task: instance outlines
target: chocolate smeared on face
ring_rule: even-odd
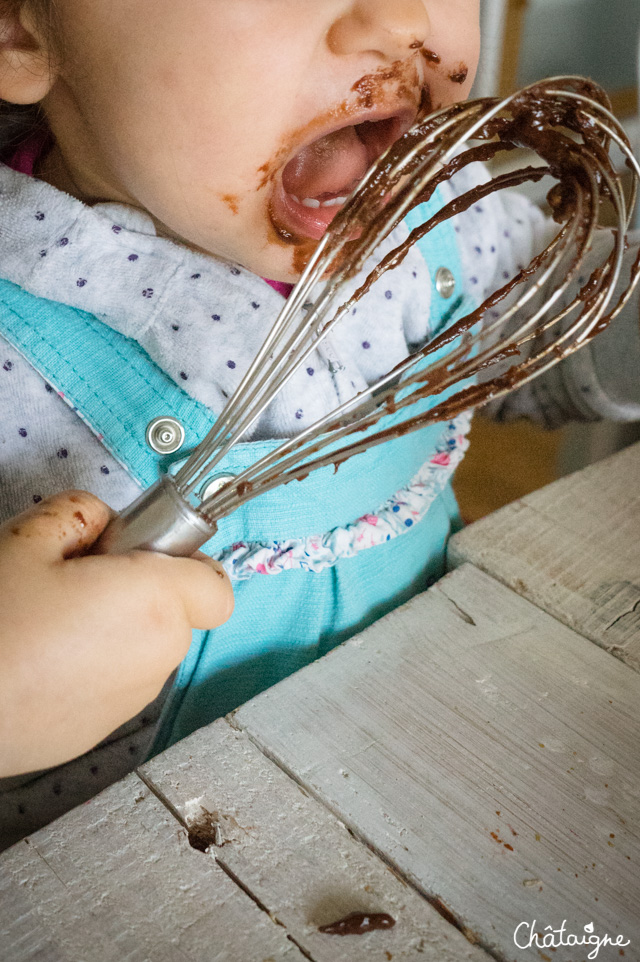
[[[434,51],[424,47],[421,51],[422,56],[426,64],[433,66],[438,66],[441,62],[441,57],[436,53]]]
[[[239,207],[239,197],[234,194],[226,193],[221,195],[221,199],[226,206],[230,209],[233,214],[237,214]]]
[[[458,84],[462,84],[466,81],[468,74],[468,68],[465,64],[461,64],[456,70],[449,74],[449,79],[454,83]]]
[[[292,269],[297,272],[308,262],[317,241],[321,238],[338,211],[378,157],[411,126],[420,109],[423,92],[414,57],[410,60],[400,60],[361,77],[353,84],[349,98],[316,118],[304,128],[294,131],[272,160],[260,167],[258,190],[271,185],[267,209],[272,230],[271,241],[300,248],[293,253]]]
[[[406,106],[417,104],[420,93],[420,85],[415,66],[412,61],[398,60],[386,67],[381,67],[373,73],[363,75],[352,85],[351,91],[356,95],[345,100],[316,117],[308,124],[293,131],[289,137],[282,143],[277,152],[269,161],[258,168],[260,178],[258,189],[262,188],[272,181],[293,150],[296,144],[313,142],[314,132],[318,138],[329,128],[348,127],[350,119],[366,111],[375,108],[383,108],[392,102]]]
[[[381,67],[374,73],[363,76],[352,86],[352,90],[357,96],[356,106],[358,110],[371,108],[385,101],[388,97],[390,88],[394,90],[394,94],[400,100],[404,99],[415,102],[418,86],[414,64],[410,61],[400,60],[393,62],[388,68]]]

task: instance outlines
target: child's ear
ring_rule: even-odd
[[[55,79],[55,71],[49,49],[25,3],[18,14],[14,16],[2,13],[2,6],[0,2],[0,98],[15,104],[30,104],[39,102],[47,95]]]

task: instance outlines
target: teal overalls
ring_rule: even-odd
[[[444,573],[444,552],[449,536],[460,524],[452,488],[448,482],[431,504],[425,517],[400,536],[341,560],[319,572],[298,569],[279,572],[276,576],[257,575],[234,583],[236,609],[230,621],[211,632],[194,631],[190,650],[179,668],[163,710],[152,754],[226,713],[361,630],[420,591]],[[162,372],[137,344],[85,312],[29,294],[7,281],[0,280],[0,331],[53,387],[62,392],[108,449],[142,487],[150,486],[169,463],[145,444],[146,424],[159,415],[173,415],[186,429],[186,442],[181,458],[201,440],[213,424],[214,415]],[[245,505],[219,523],[219,531],[203,550],[215,555],[234,542],[280,542],[330,531],[374,510],[408,483],[425,462],[446,443],[447,425],[437,424],[374,448],[345,462],[335,476],[332,466],[318,470],[303,481],[282,486]],[[438,266],[446,266],[455,278],[455,296],[445,300],[433,286],[431,328],[433,334],[473,307],[462,296],[462,277],[454,230],[447,221],[419,244],[434,277]],[[268,440],[239,444],[218,469],[237,473],[281,442]],[[378,428],[390,425],[399,415],[386,416]],[[409,226],[426,218],[411,212]]]

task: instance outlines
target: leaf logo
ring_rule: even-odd
[[[592,922],[585,924],[584,928],[586,932],[591,933],[594,931],[594,926],[593,922]]]

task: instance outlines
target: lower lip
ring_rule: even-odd
[[[285,237],[290,236],[294,241],[298,239],[308,239],[319,240],[324,234],[337,213],[342,209],[342,205],[338,206],[311,208],[300,203],[290,194],[285,191],[282,183],[278,181],[276,185],[271,199],[270,208],[271,218],[279,234]]]
[[[282,184],[278,184],[269,207],[272,222],[280,236],[292,244],[298,244],[305,239],[320,240],[327,228],[338,212],[342,210],[346,203],[329,207],[305,207],[287,193]],[[358,240],[362,235],[362,227],[357,227],[348,236],[347,240]],[[390,191],[382,198],[382,206],[388,204],[391,197]]]

